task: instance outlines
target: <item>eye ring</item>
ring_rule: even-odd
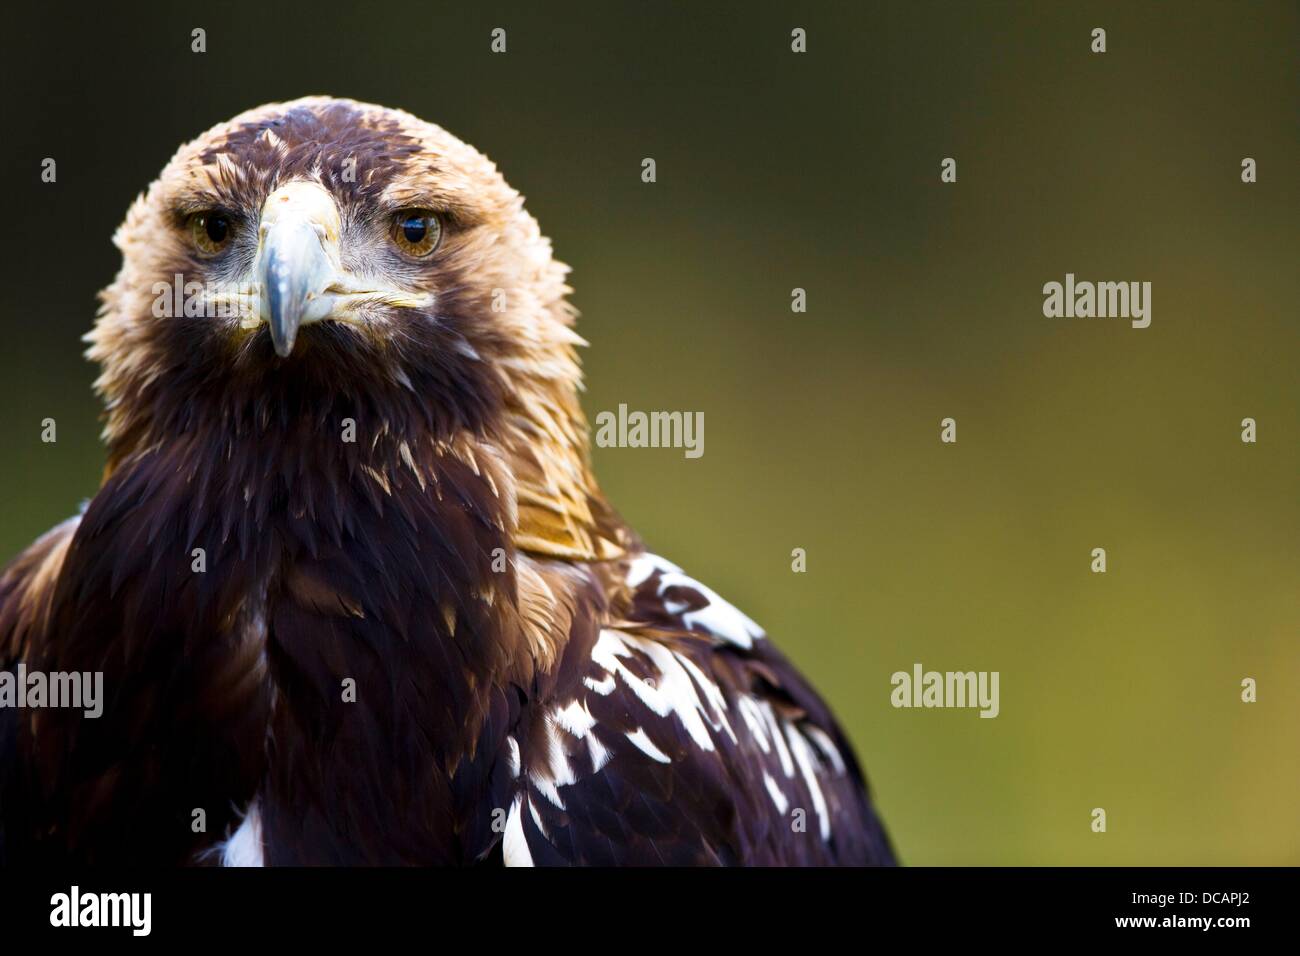
[[[232,217],[221,210],[215,209],[194,213],[189,217],[188,226],[191,239],[197,249],[205,255],[215,255],[227,246],[236,228]]]
[[[443,229],[440,218],[434,211],[427,209],[406,209],[398,212],[393,218],[390,233],[393,242],[403,253],[416,258],[424,258],[430,255],[440,244]]]

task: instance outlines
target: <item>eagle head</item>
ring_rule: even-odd
[[[485,457],[508,489],[519,544],[569,557],[597,557],[618,551],[594,531],[603,505],[589,469],[587,426],[576,397],[581,382],[565,266],[553,259],[549,242],[490,160],[441,128],[401,111],[342,99],[310,97],[249,110],[181,147],[152,185],[136,200],[114,239],[124,258],[117,279],[104,292],[88,355],[103,366],[96,387],[105,401],[110,472],[131,454],[200,429],[216,445],[277,451],[312,444],[347,417],[367,431],[373,446],[391,445],[389,459],[365,463],[373,470],[410,464],[424,450],[467,449],[477,468]]]

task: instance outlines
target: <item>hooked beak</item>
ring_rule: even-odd
[[[261,213],[259,250],[256,268],[262,291],[261,312],[267,319],[275,351],[282,359],[291,353],[301,325],[327,318],[332,308],[332,297],[326,294],[339,280],[339,212],[331,196],[317,182],[295,181],[276,189],[266,200]]]

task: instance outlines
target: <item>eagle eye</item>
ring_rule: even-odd
[[[217,210],[194,213],[189,218],[189,229],[193,242],[200,252],[211,255],[221,251],[228,242],[233,231],[233,224],[229,215]]]
[[[425,257],[432,253],[439,243],[442,231],[441,223],[436,213],[426,209],[410,209],[401,211],[394,217],[391,233],[393,241],[402,252],[415,257]]]

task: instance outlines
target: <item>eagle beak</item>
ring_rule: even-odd
[[[291,353],[301,325],[327,318],[332,308],[331,296],[326,294],[339,280],[339,213],[334,200],[319,184],[307,181],[294,181],[274,190],[266,200],[261,213],[258,256],[256,269],[262,290],[261,312],[267,319],[275,352],[283,359]]]

